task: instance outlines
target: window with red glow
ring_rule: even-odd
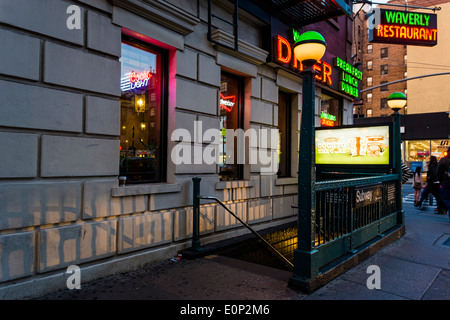
[[[165,120],[165,75],[166,55],[164,51],[130,38],[126,38],[122,41],[121,70],[121,92],[120,103],[121,107],[120,138],[120,175],[127,177],[126,183],[156,182],[165,180],[165,148],[164,144]]]
[[[243,164],[239,164],[237,160],[238,155],[237,146],[237,138],[234,142],[234,151],[231,155],[229,151],[227,155],[227,144],[231,141],[227,141],[226,132],[227,129],[232,129],[234,130],[243,128],[242,109],[243,111],[243,101],[242,97],[243,93],[243,79],[237,76],[228,73],[222,72],[221,80],[219,108],[220,110],[220,127],[221,133],[219,150],[219,176],[221,180],[233,180],[242,179],[243,175]]]

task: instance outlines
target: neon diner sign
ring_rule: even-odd
[[[275,60],[282,64],[288,64],[294,69],[298,71],[303,71],[303,64],[299,60],[295,58],[290,42],[286,39],[279,35],[275,37],[276,42],[275,51]],[[313,67],[317,72],[316,77],[315,75],[316,80],[331,86],[333,84],[331,76],[333,71],[331,65],[326,62],[320,59]],[[295,35],[295,29],[294,32]]]
[[[359,97],[359,89],[362,78],[362,72],[334,54],[328,52],[323,59],[318,61],[313,67],[316,72],[315,78],[316,82],[320,83],[340,92],[352,97],[353,99]],[[295,57],[292,41],[297,41],[300,36],[299,32],[292,28],[292,37],[283,37],[282,35],[275,33],[272,38],[272,54],[271,58],[272,62],[276,63],[293,71],[301,72],[304,68],[302,63]],[[322,121],[332,125],[328,118]]]

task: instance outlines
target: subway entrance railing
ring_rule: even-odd
[[[395,196],[397,175],[392,174],[362,177],[319,181],[315,184],[316,204],[314,234],[315,265],[317,277],[321,275],[334,262],[338,262],[340,258],[351,256],[356,253],[361,246],[375,239],[384,237],[384,233],[399,225],[399,213],[396,209]],[[200,195],[200,178],[193,178],[194,184],[194,212],[192,249],[201,251],[199,232],[199,213],[200,201],[215,201],[238,220],[241,224],[250,230],[280,261],[279,268],[292,270],[294,261],[294,252],[298,247],[298,241],[305,241],[297,233],[297,228],[293,227],[264,235],[259,234],[230,210],[218,198]],[[253,253],[254,261],[259,261],[267,260],[267,253],[262,254],[255,247],[254,243],[249,243],[248,250],[258,251]],[[245,255],[253,255],[250,251]],[[294,203],[293,208],[298,206]]]
[[[217,202],[221,206],[230,214],[257,237],[267,248],[287,265],[293,268],[293,263],[289,260],[278,250],[268,241],[258,233],[249,225],[245,222],[237,215],[233,212],[221,201],[217,198],[212,196],[206,196],[200,195],[200,184],[201,178],[196,177],[192,179],[193,181],[193,229],[192,250],[201,250],[200,245],[199,233],[200,231],[199,221],[200,217],[200,200],[209,200]]]
[[[329,281],[364,258],[368,257],[380,248],[403,235],[405,231],[402,198],[400,147],[399,140],[393,143],[393,125],[382,128],[357,128],[355,134],[361,137],[364,132],[366,138],[358,137],[358,155],[350,158],[355,164],[320,164],[321,158],[317,159],[314,172],[315,176],[311,183],[311,207],[306,210],[304,204],[293,204],[293,208],[298,205],[297,236],[277,242],[278,235],[273,239],[266,237],[262,240],[281,260],[288,261],[295,271],[289,282],[291,286],[306,291],[311,291]],[[216,198],[200,195],[200,178],[194,178],[194,224],[192,248],[200,248],[199,229],[199,212],[200,200],[213,200],[217,202],[258,237],[263,238]],[[324,148],[329,147],[335,151],[340,147],[342,159],[343,145],[333,144],[320,146]],[[333,141],[342,139],[341,132],[330,130]],[[319,133],[315,138],[320,144],[320,139],[331,140]],[[285,247],[289,247],[295,253],[286,252]],[[370,147],[363,151],[362,143]],[[354,138],[349,139],[354,142]]]

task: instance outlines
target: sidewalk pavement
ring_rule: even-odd
[[[292,273],[221,256],[212,255],[192,260],[182,259],[176,262],[169,260],[127,273],[110,276],[87,283],[82,283],[80,290],[66,290],[44,296],[37,300],[192,300],[382,300],[450,300],[450,221],[448,215],[438,215],[433,213],[433,209],[417,210],[412,204],[404,203],[406,232],[403,237],[380,250],[374,255],[310,294],[294,291],[287,286]],[[367,268],[373,265],[378,266],[381,275],[380,289],[369,289],[367,283],[372,274]]]

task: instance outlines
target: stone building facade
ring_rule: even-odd
[[[0,170],[0,299],[28,298],[66,287],[66,270],[71,265],[80,266],[83,282],[176,256],[178,251],[191,246],[192,228],[192,177],[201,177],[201,193],[220,198],[244,220],[258,230],[296,221],[296,210],[290,206],[297,201],[297,172],[301,98],[301,78],[299,74],[270,61],[271,49],[263,45],[266,23],[244,10],[240,10],[238,51],[208,40],[208,1],[167,0],[149,1],[115,0],[0,0],[0,36],[4,42],[0,50],[0,91],[4,100],[0,105],[0,143],[3,153]],[[203,150],[224,144],[206,135],[208,129],[223,129],[233,121],[222,114],[223,105],[240,104],[240,128],[244,130],[280,129],[282,118],[286,127],[282,141],[288,141],[281,156],[279,143],[258,144],[257,150],[284,159],[284,173],[262,173],[263,164],[246,162],[240,165],[235,178],[226,178],[230,167],[214,163],[173,161],[174,147],[183,144],[192,150]],[[201,243],[205,244],[247,233],[246,229],[217,204],[205,203],[201,206]],[[308,26],[323,33],[334,53],[349,62],[351,42],[351,23],[346,16]],[[340,124],[352,124],[352,98],[319,82],[316,92],[316,124],[320,127],[320,114],[332,98],[336,103]],[[230,44],[234,42],[233,32],[224,24],[216,22],[212,40]],[[233,7],[230,1],[213,1],[213,10],[231,19]],[[226,91],[227,87],[238,90],[234,101]],[[125,186],[119,186],[119,176],[128,177]],[[129,93],[138,88],[148,91]],[[287,108],[289,113],[280,112],[280,108]],[[182,128],[181,135],[173,133]]]

